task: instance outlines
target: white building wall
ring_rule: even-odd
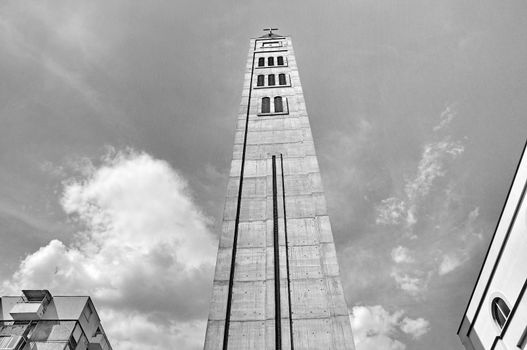
[[[468,349],[521,349],[517,345],[527,325],[527,316],[525,290],[527,278],[527,203],[525,197],[527,182],[527,157],[524,151],[493,239],[459,331],[459,335],[462,341]],[[494,320],[491,309],[491,302],[496,297],[501,297],[508,305],[511,311],[509,318],[502,329]]]

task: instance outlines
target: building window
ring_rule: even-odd
[[[74,340],[78,342],[81,337],[83,332],[81,326],[77,323],[72,333],[72,336]]]
[[[284,60],[283,56],[278,56],[277,59],[277,65],[282,66],[284,65]]]
[[[93,314],[93,310],[89,302],[86,305],[85,309],[83,311],[83,315],[89,323],[89,320],[92,314]]]
[[[274,98],[274,112],[276,113],[283,112],[283,106],[282,97],[278,96]]]
[[[257,114],[261,116],[286,115],[289,114],[287,98],[282,96],[273,96],[269,97],[263,97],[261,100],[261,105],[258,106],[259,111]]]
[[[268,66],[274,66],[274,57],[268,57]]]
[[[21,349],[25,347],[26,342],[24,338],[20,336],[2,334],[4,335],[0,335],[0,349]]]
[[[268,74],[268,86],[274,86],[275,84],[275,76],[274,74],[270,74],[269,76]]]
[[[261,112],[264,113],[270,113],[270,99],[269,97],[266,97],[262,98],[262,107]]]
[[[501,329],[505,324],[510,313],[510,310],[508,306],[504,300],[498,297],[497,297],[493,299],[491,307],[493,317],[496,322]]]
[[[265,66],[265,59],[264,57],[260,57],[258,60],[258,66],[261,67]]]
[[[77,346],[77,342],[74,338],[73,335],[71,336],[70,337],[68,341],[68,345],[71,350],[75,350]]]
[[[278,47],[282,46],[282,43],[278,41],[273,41],[275,42],[267,42],[262,44],[262,47],[266,48],[269,47]]]
[[[264,84],[264,79],[265,79],[264,75],[258,75],[257,80],[257,86],[263,86]]]
[[[9,335],[0,335],[0,348],[9,348],[7,347],[13,345],[12,342],[14,338],[13,336]]]
[[[285,74],[279,74],[279,85],[286,85],[286,78]]]

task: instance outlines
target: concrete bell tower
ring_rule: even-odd
[[[353,350],[354,346],[348,311],[339,274],[339,269],[314,145],[291,39],[274,33],[272,28],[262,37],[251,39],[240,108],[238,113],[233,154],[226,198],[204,349],[209,350],[287,349],[306,350]]]

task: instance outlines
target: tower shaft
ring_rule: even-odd
[[[311,349],[354,349],[349,317],[341,283],[335,249],[314,145],[292,45],[291,38],[273,34],[251,40],[240,107],[236,126],[235,141],[227,192],[205,343],[205,350],[288,349],[304,350]]]

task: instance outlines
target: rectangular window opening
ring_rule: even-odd
[[[262,43],[262,47],[264,48],[275,47],[281,47],[282,45],[283,44],[279,41],[274,41],[270,42],[266,42]]]

